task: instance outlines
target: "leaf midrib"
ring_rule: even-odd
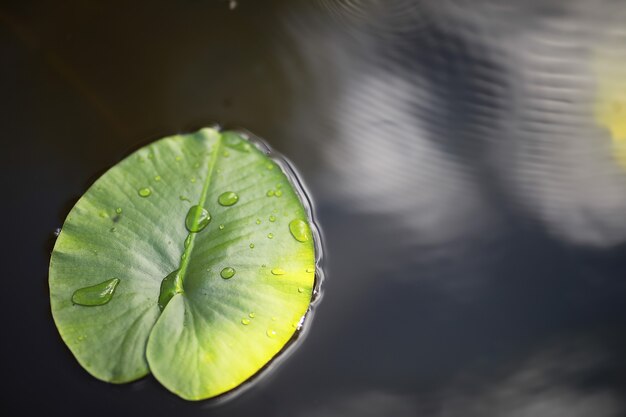
[[[204,182],[202,191],[197,206],[204,207],[215,168],[216,167],[222,140],[221,134],[219,134],[216,143],[213,148],[211,156],[209,160],[207,174]],[[178,268],[182,286],[184,287],[185,276],[195,243],[195,239],[198,232],[189,232],[190,240],[188,247],[184,249],[185,257]],[[194,223],[196,223],[200,214],[198,211],[194,219]]]

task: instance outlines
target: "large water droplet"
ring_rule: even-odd
[[[245,318],[241,320],[241,323],[244,325],[248,325],[250,322],[250,320],[246,318]]]
[[[223,193],[218,197],[218,201],[220,205],[225,206],[231,206],[237,203],[239,197],[236,193],[231,191],[228,191]]]
[[[151,189],[147,187],[146,187],[138,190],[138,192],[139,196],[144,197],[149,197],[152,193]]]
[[[189,210],[186,217],[185,222],[185,226],[190,232],[195,233],[200,231],[204,229],[211,221],[211,217],[208,211],[204,207],[197,205],[193,205]]]
[[[292,235],[297,241],[301,242],[305,242],[309,240],[311,236],[311,233],[308,224],[302,220],[298,219],[293,219],[289,224],[289,229]]]
[[[271,271],[272,274],[275,275],[282,275],[287,274],[285,273],[287,272],[280,268],[273,268]]]
[[[74,292],[72,296],[72,303],[87,306],[99,306],[108,303],[112,298],[116,288],[120,281],[118,278],[114,278],[95,285],[79,289]]]
[[[179,274],[179,270],[175,270],[169,274],[162,280],[160,288],[160,292],[158,300],[158,306],[162,312],[171,299],[175,294],[183,292],[182,282],[182,278]]]
[[[228,279],[232,278],[235,274],[236,272],[234,268],[230,267],[224,267],[220,273],[220,276],[224,279]]]

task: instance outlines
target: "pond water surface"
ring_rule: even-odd
[[[626,1],[367,0],[256,1],[184,0],[175,2],[2,2],[0,9],[2,164],[4,231],[3,360],[5,391],[1,407],[11,415],[288,416],[396,416],[473,417],[568,416],[620,417],[626,412]],[[47,271],[54,230],[93,180],[131,151],[156,138],[216,123],[229,127],[243,127],[260,136],[294,163],[311,195],[324,237],[326,278],[323,297],[303,343],[277,369],[240,396],[224,404],[188,403],[170,394],[152,378],[117,387],[91,378],[76,362],[60,338],[50,315]]]

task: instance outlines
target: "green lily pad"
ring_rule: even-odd
[[[151,373],[169,390],[188,400],[206,399],[232,390],[256,374],[277,355],[292,338],[308,309],[314,292],[316,251],[311,220],[300,193],[277,163],[238,133],[204,129],[195,133],[164,138],[138,150],[110,169],[93,184],[71,210],[58,237],[51,257],[49,279],[52,314],[61,336],[80,364],[96,378],[117,384],[132,381]]]

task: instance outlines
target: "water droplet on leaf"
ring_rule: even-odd
[[[185,225],[188,230],[193,233],[198,232],[204,229],[211,221],[211,217],[208,211],[204,207],[197,205],[193,205],[195,206],[190,207],[185,220]]]
[[[236,272],[234,268],[230,267],[224,267],[220,273],[220,276],[224,279],[228,279],[232,278],[235,274]]]
[[[147,187],[146,187],[138,190],[138,192],[139,196],[144,197],[149,197],[152,193],[151,189]]]
[[[287,273],[283,270],[284,269],[279,268],[273,268],[271,271],[272,274],[275,275],[283,275]]]
[[[160,292],[158,300],[158,306],[162,312],[166,306],[175,294],[183,292],[182,282],[182,278],[179,274],[179,270],[174,270],[169,274],[162,280],[160,288]]]
[[[118,278],[114,278],[95,285],[79,289],[74,292],[72,296],[72,303],[85,306],[99,306],[108,303],[112,298],[116,288],[120,281]]]
[[[220,205],[225,206],[231,206],[237,203],[239,196],[235,193],[231,191],[228,191],[223,193],[218,197],[218,201]]]
[[[293,219],[289,224],[289,229],[292,235],[297,241],[302,242],[307,242],[310,238],[310,230],[308,224],[302,220],[298,219]]]

